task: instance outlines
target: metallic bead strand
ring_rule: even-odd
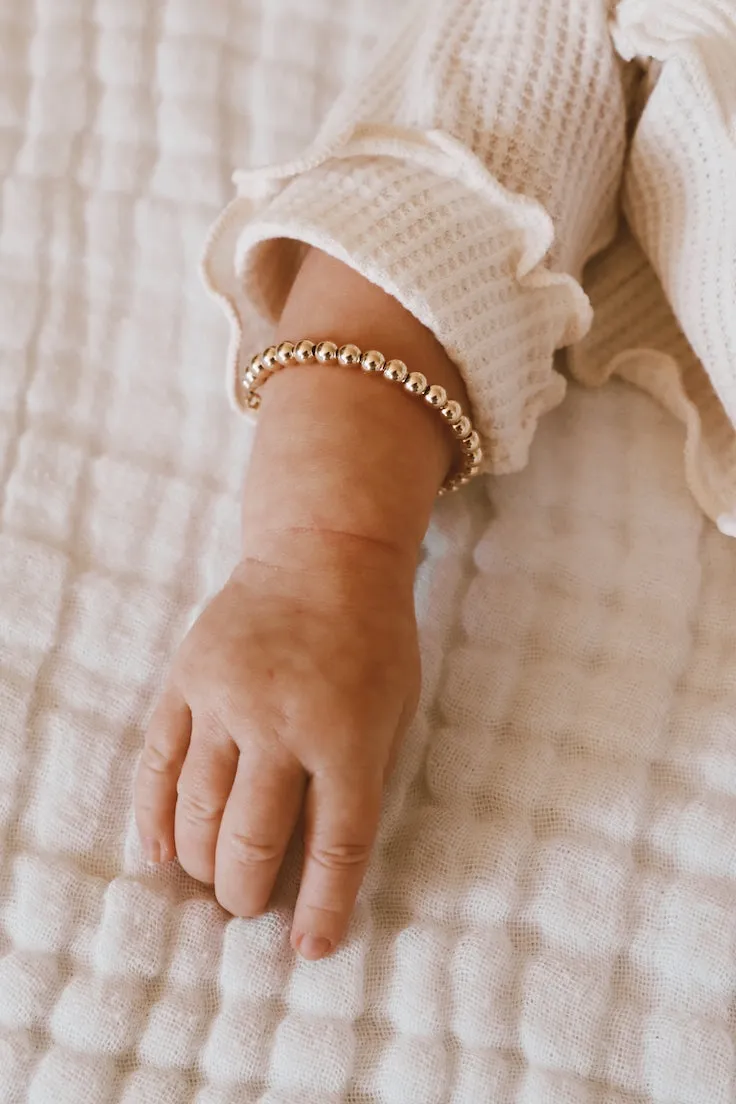
[[[259,390],[269,377],[282,368],[316,362],[321,364],[361,368],[365,373],[380,375],[388,382],[399,386],[410,395],[423,401],[442,417],[458,442],[461,463],[453,468],[439,492],[441,496],[464,486],[478,473],[483,460],[483,452],[480,437],[459,403],[449,398],[444,387],[430,384],[425,375],[418,371],[410,372],[405,363],[397,359],[388,360],[377,350],[362,351],[358,346],[350,343],[339,346],[334,342],[327,340],[316,343],[310,339],[303,339],[296,343],[284,341],[277,346],[270,346],[252,358],[241,378],[245,406],[252,410],[257,410],[261,401]]]

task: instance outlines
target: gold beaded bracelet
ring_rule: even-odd
[[[387,361],[383,354],[375,350],[363,352],[354,344],[346,344],[340,347],[332,341],[313,342],[306,339],[295,344],[286,340],[277,346],[270,346],[261,353],[253,357],[242,379],[245,405],[255,412],[260,405],[261,397],[258,392],[263,383],[277,371],[290,365],[300,365],[315,361],[324,365],[337,364],[347,367],[360,367],[363,371],[383,376],[387,381],[399,385],[409,394],[422,399],[445,420],[460,444],[462,451],[462,465],[451,472],[439,492],[442,495],[466,485],[478,472],[483,459],[480,438],[458,401],[448,399],[447,392],[442,386],[430,384],[421,372],[410,372],[403,361],[395,359]]]

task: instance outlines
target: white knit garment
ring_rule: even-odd
[[[129,792],[144,725],[174,648],[198,606],[226,575],[238,551],[238,484],[248,440],[222,397],[225,326],[197,283],[196,266],[207,228],[228,200],[234,167],[288,161],[305,148],[397,6],[393,0],[0,0],[0,1104],[732,1104],[736,1097],[736,645],[734,548],[698,510],[682,479],[682,429],[658,404],[618,382],[596,393],[571,386],[565,403],[543,421],[522,474],[484,480],[439,506],[417,585],[425,675],[421,705],[387,794],[380,839],[349,938],[335,958],[313,966],[297,960],[287,946],[296,863],[285,874],[272,912],[257,922],[234,921],[177,868],[146,868],[133,829]],[[662,396],[681,415],[698,410],[667,383],[675,363],[684,367],[687,394],[702,395],[708,379],[673,319],[639,244],[625,236],[585,274],[586,292],[610,321],[575,348],[587,378],[603,379],[611,360],[632,380],[661,368]],[[569,279],[548,284],[540,266],[518,294],[549,305],[545,334],[558,334],[586,308]],[[560,188],[556,265],[604,227]],[[692,453],[690,470],[720,494],[725,414]],[[671,44],[676,34],[631,18],[628,33]],[[540,392],[559,386],[540,361]],[[706,363],[692,316],[682,324]],[[547,225],[538,207],[529,208],[529,230]],[[590,35],[604,35],[603,17],[587,15]],[[489,242],[488,268],[510,261]],[[579,170],[608,180],[605,160]],[[483,177],[482,202],[503,194]],[[335,160],[319,169],[345,180]],[[617,66],[604,51],[601,75]]]
[[[300,158],[284,165],[235,174],[239,194],[215,228],[206,263],[207,278],[234,322],[229,369],[233,399],[239,400],[238,379],[254,350],[240,338],[252,304],[268,319],[277,319],[298,265],[302,241],[344,260],[396,297],[437,335],[465,377],[491,472],[504,473],[523,468],[540,416],[563,400],[566,383],[553,367],[556,350],[579,342],[591,326],[591,307],[579,284],[586,261],[613,238],[619,222],[622,186],[629,221],[707,375],[694,393],[681,377],[685,366],[656,352],[661,336],[652,326],[643,340],[652,355],[640,360],[636,380],[684,420],[688,430],[687,478],[701,505],[713,520],[736,518],[736,200],[736,2],[730,0],[480,0],[409,0],[395,29],[384,30],[377,49],[339,99],[312,146]],[[603,366],[573,355],[571,368],[585,384],[600,381]],[[598,328],[621,331],[631,320],[599,303]],[[639,66],[624,68],[621,57],[656,64],[642,90]],[[659,294],[653,272],[647,268],[645,299]],[[635,128],[626,170],[627,124]],[[621,370],[623,362],[611,360],[602,375]],[[668,311],[669,335],[679,328]]]

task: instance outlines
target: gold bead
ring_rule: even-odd
[[[257,354],[252,358],[250,362],[249,369],[252,375],[256,376],[262,368],[261,354]]]
[[[386,364],[385,358],[382,353],[376,350],[369,350],[363,354],[361,362],[362,368],[367,372],[381,372]]]
[[[415,395],[423,395],[428,387],[428,382],[425,376],[419,372],[412,372],[404,384],[406,390]]]
[[[470,452],[470,458],[473,465],[478,466],[480,465],[483,459],[483,450],[479,447]]]
[[[243,386],[249,390],[252,388],[254,381],[254,377],[251,369],[249,369],[244,375],[242,380]]]
[[[469,436],[472,431],[472,424],[467,416],[462,416],[457,423],[453,424],[453,431],[458,438],[463,439],[468,436]]]
[[[269,346],[261,355],[261,362],[263,367],[268,370],[273,369],[278,363],[277,349],[273,346]]]
[[[443,484],[439,489],[437,493],[439,498],[440,497],[444,497],[448,492],[447,488]]]
[[[463,439],[463,446],[469,453],[480,447],[480,438],[477,432],[473,431],[468,438]]]
[[[409,373],[406,365],[403,361],[396,359],[392,359],[386,366],[383,373],[386,379],[392,382],[403,384],[407,380]]]
[[[333,363],[337,360],[338,348],[336,344],[330,341],[322,341],[316,347],[315,352],[315,356],[318,361],[323,364]]]
[[[462,415],[462,408],[459,403],[453,400],[450,400],[443,405],[441,412],[442,416],[452,425],[455,425],[460,419]]]
[[[339,363],[345,366],[353,366],[361,364],[362,351],[354,344],[346,344],[339,349],[338,356]]]
[[[295,348],[293,343],[288,341],[283,341],[277,348],[277,358],[280,365],[287,366],[295,357]]]
[[[447,392],[441,385],[433,385],[428,390],[424,396],[426,402],[431,406],[435,408],[442,408],[445,404],[447,400]]]
[[[315,343],[308,339],[304,339],[297,344],[295,348],[295,358],[297,362],[302,364],[314,359],[315,351]]]
[[[245,399],[246,405],[250,410],[257,411],[261,404],[261,396],[256,392],[251,392],[246,395]]]

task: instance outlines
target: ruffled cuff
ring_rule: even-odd
[[[678,321],[707,374],[729,420],[736,426],[736,314],[733,303],[733,289],[736,284],[736,209],[733,196],[736,179],[736,9],[717,0],[621,0],[612,30],[616,47],[624,58],[638,57],[655,66],[656,80],[634,135],[624,182],[624,208],[631,226],[657,274]]]
[[[229,315],[232,327],[229,361],[229,390],[235,406],[241,406],[241,376],[254,349],[244,347],[243,331],[253,311],[272,322],[278,319],[301,262],[306,243],[346,263],[393,296],[437,337],[464,377],[489,469],[499,474],[522,469],[539,418],[562,400],[566,382],[553,370],[554,351],[581,338],[589,328],[592,310],[579,284],[568,274],[551,272],[544,264],[555,235],[552,220],[538,203],[507,191],[465,147],[443,132],[422,133],[363,127],[332,149],[284,168],[236,174],[238,195],[212,229],[204,260],[205,281]]]

